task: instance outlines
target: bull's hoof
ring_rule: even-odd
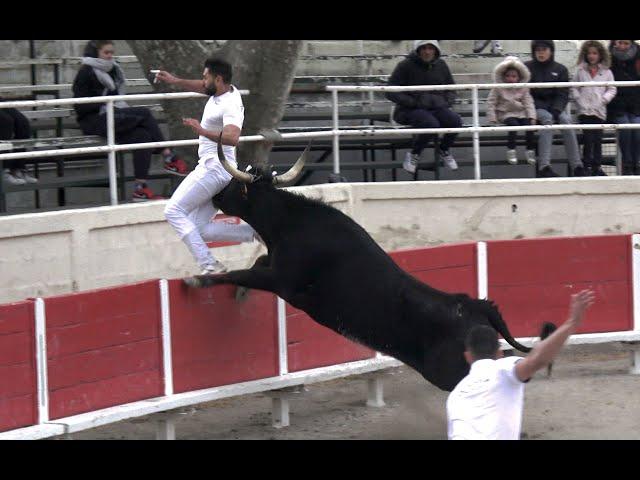
[[[183,283],[189,287],[194,288],[198,288],[202,287],[202,283],[200,279],[196,276],[192,276],[194,277],[188,277],[183,279]]]
[[[249,292],[249,288],[241,286],[238,286],[236,289],[235,298],[237,302],[242,302],[246,300],[248,296]]]

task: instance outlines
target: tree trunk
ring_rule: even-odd
[[[230,62],[233,68],[232,84],[240,89],[250,90],[250,95],[242,97],[245,108],[245,119],[241,135],[257,134],[262,130],[276,129],[283,115],[286,101],[294,78],[298,57],[304,41],[294,40],[229,40],[220,48],[208,45],[203,40],[126,40],[146,72],[152,69],[163,69],[181,78],[198,79],[202,77],[204,62],[209,56],[218,56]],[[194,138],[193,130],[182,125],[182,117],[201,118],[206,99],[164,100],[163,105],[172,139]],[[238,165],[265,163],[272,146],[270,142],[243,142],[238,148]],[[197,157],[196,148],[180,149],[180,153],[193,162]],[[155,92],[168,92],[177,90],[164,84],[152,84]]]

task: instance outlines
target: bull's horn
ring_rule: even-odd
[[[222,132],[217,143],[218,157],[220,162],[226,171],[235,178],[240,181],[246,183],[252,183],[254,180],[254,176],[248,173],[239,170],[231,165],[226,159],[222,146]]]
[[[309,144],[293,166],[286,172],[280,175],[273,178],[273,183],[274,185],[291,183],[298,177],[302,170],[307,159],[308,153],[310,149],[311,143]]]

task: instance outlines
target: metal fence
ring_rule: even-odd
[[[332,94],[332,108],[333,130],[318,132],[282,133],[280,139],[302,139],[333,138],[333,170],[336,175],[340,173],[339,137],[413,136],[417,134],[472,133],[474,158],[474,179],[481,179],[481,166],[479,137],[480,133],[493,132],[553,130],[562,130],[611,129],[615,130],[640,128],[640,124],[582,124],[480,127],[478,93],[478,89],[505,88],[559,88],[600,86],[635,87],[640,86],[640,80],[632,82],[581,82],[476,84],[411,86],[353,86],[331,85],[324,88]],[[472,127],[450,128],[395,128],[381,129],[372,127],[355,129],[341,130],[339,124],[339,113],[338,92],[359,92],[442,91],[445,90],[472,90],[473,123]],[[61,99],[0,102],[0,108],[18,108],[39,107],[93,103],[105,103],[107,119],[107,145],[90,147],[58,149],[0,154],[0,160],[39,158],[67,155],[77,155],[93,153],[108,153],[108,161],[110,193],[110,204],[118,205],[117,195],[115,154],[119,151],[177,146],[187,146],[198,145],[199,139],[116,145],[114,130],[114,102],[122,100],[130,101],[147,100],[169,100],[207,96],[203,94],[188,92],[175,93],[143,94]],[[267,138],[262,135],[240,136],[240,142],[262,141]],[[240,90],[240,94],[248,94],[248,90]]]
[[[334,173],[338,175],[340,171],[339,156],[339,137],[343,135],[339,128],[339,92],[397,92],[422,91],[471,90],[472,96],[472,113],[473,123],[472,127],[454,128],[420,129],[407,128],[399,130],[407,135],[430,133],[454,133],[471,132],[473,140],[474,172],[474,179],[481,179],[479,133],[516,131],[563,130],[609,129],[615,130],[640,128],[640,124],[579,124],[547,125],[487,127],[480,127],[478,90],[482,89],[505,88],[562,88],[604,86],[629,87],[640,87],[640,81],[615,81],[613,82],[566,82],[467,84],[408,86],[348,86],[332,85],[325,88],[332,93],[333,133],[333,151]],[[366,132],[372,136],[392,134],[392,130],[380,130]]]

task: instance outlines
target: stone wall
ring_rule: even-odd
[[[510,180],[328,184],[290,188],[294,192],[325,201],[354,218],[385,250],[467,241],[631,233],[640,232],[640,217],[637,206],[637,181],[632,177],[599,177],[578,179]],[[17,301],[29,297],[85,290],[157,278],[174,278],[195,274],[198,270],[187,249],[164,219],[165,200],[149,203],[0,217],[0,302]],[[263,250],[261,244],[253,243],[217,248],[213,253],[232,269],[248,267]]]

